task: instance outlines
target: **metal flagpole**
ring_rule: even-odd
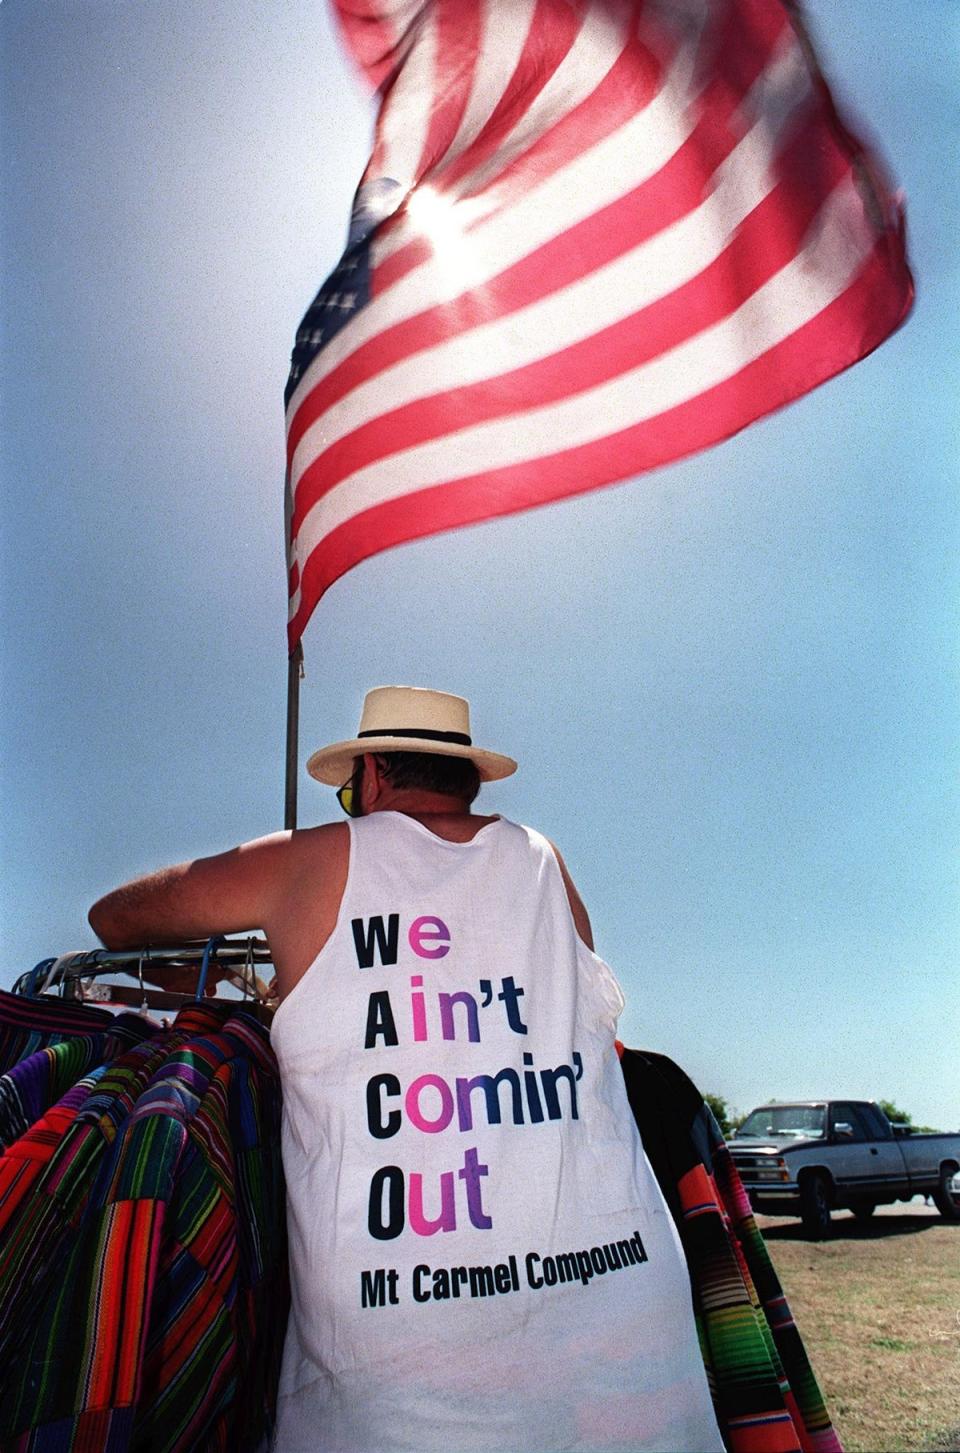
[[[295,829],[297,824],[297,787],[299,696],[299,684],[304,674],[302,645],[299,641],[288,659],[285,786],[285,804],[284,825],[286,830]]]

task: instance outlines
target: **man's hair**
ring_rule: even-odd
[[[376,753],[384,763],[386,776],[395,789],[416,789],[440,793],[458,798],[468,805],[474,801],[480,789],[481,781],[479,770],[470,759],[429,753],[405,752]]]

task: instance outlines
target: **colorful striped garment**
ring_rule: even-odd
[[[666,1056],[618,1047],[628,1096],[645,1149],[677,1225],[688,1264],[702,1356],[722,1436],[731,1453],[842,1453],[842,1446],[833,1427],[800,1336],[736,1170],[713,1114],[685,1073]]]
[[[12,1453],[112,1453],[121,1449],[239,1449],[255,1446],[270,1426],[287,1305],[284,1203],[279,1151],[280,1082],[266,1032],[250,1015],[207,1003],[182,1010],[171,1030],[119,1058],[78,1106],[57,1106],[0,1161],[0,1229],[8,1232],[0,1279],[0,1311],[10,1348],[0,1401],[0,1447]]]
[[[85,1075],[100,1065],[104,1067],[127,1047],[122,1037],[107,1032],[72,1036],[28,1055],[0,1078],[0,1150],[6,1149],[38,1122],[46,1111]],[[145,1026],[151,1033],[155,1032],[152,1026]]]
[[[243,1035],[245,1047],[215,1071],[193,1118],[176,1173],[176,1192],[169,1208],[152,1305],[132,1447],[157,1452],[200,1448],[229,1451],[252,1448],[271,1430],[289,1300],[284,1186],[280,1150],[280,1081],[264,1029],[245,1018],[228,1022],[224,1034]]]
[[[0,1074],[7,1072],[28,1056],[40,1049],[80,1035],[109,1032],[124,1044],[133,1045],[156,1032],[156,1027],[135,1014],[126,1012],[116,1015],[98,1006],[58,999],[17,995],[0,989]]]
[[[57,1278],[60,1265],[94,1191],[96,1179],[104,1159],[134,1103],[166,1056],[163,1044],[150,1040],[127,1051],[109,1066],[94,1088],[70,1093],[0,1157],[0,1240],[4,1246],[0,1267],[0,1367],[15,1355],[22,1370],[21,1348],[35,1322],[36,1305]],[[8,1410],[14,1378],[7,1372],[0,1390],[0,1432],[8,1429]]]

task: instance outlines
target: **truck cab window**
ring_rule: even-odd
[[[773,1136],[789,1136],[799,1139],[823,1138],[825,1131],[825,1109],[823,1105],[788,1104],[766,1105],[753,1111],[741,1125],[737,1132],[738,1137],[763,1138]]]
[[[861,1118],[867,1128],[868,1138],[879,1140],[888,1140],[892,1137],[889,1124],[876,1106],[866,1103],[857,1107]]]
[[[846,1141],[860,1142],[873,1137],[866,1132],[855,1107],[851,1102],[835,1102],[831,1105],[830,1114],[830,1127],[831,1133]]]

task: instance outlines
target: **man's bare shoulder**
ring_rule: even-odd
[[[346,863],[349,855],[349,829],[346,822],[296,829],[282,835],[285,840],[282,854],[285,866],[292,876],[299,877],[303,872],[312,875],[321,870],[327,872]]]
[[[243,842],[222,856],[224,860],[229,856],[251,867],[255,865],[271,872],[302,862],[335,856],[348,853],[349,836],[346,822],[319,825],[314,827],[280,830]]]
[[[282,835],[287,839],[291,851],[309,853],[316,852],[345,851],[349,846],[349,829],[346,821],[322,824],[307,828],[297,828]]]

